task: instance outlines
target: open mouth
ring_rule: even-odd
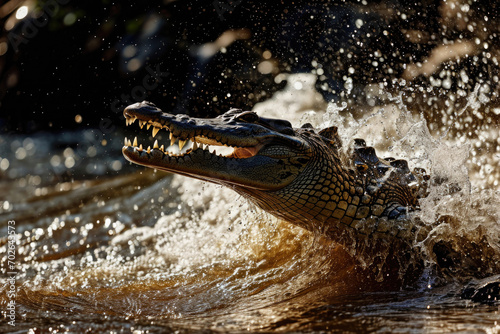
[[[126,126],[131,125],[138,120],[139,127],[143,129],[145,125],[147,130],[152,129],[152,134],[153,140],[162,128],[169,133],[169,140],[165,143],[159,143],[157,138],[151,146],[150,142],[147,146],[138,143],[137,137],[132,140],[125,138],[124,143],[124,149],[132,150],[140,154],[156,154],[161,153],[163,158],[172,157],[185,157],[195,152],[200,153],[207,151],[211,154],[223,158],[245,159],[255,156],[262,147],[262,144],[248,147],[242,147],[228,143],[223,143],[221,138],[212,138],[209,132],[205,134],[194,134],[190,131],[183,132],[178,130],[175,135],[173,129],[156,121],[150,120],[141,120],[132,115],[125,115],[126,119]]]
[[[152,103],[144,101],[127,107],[123,112],[127,126],[136,123],[142,129],[151,131],[147,141],[136,137],[132,140],[125,138],[125,145],[121,150],[127,160],[140,165],[220,184],[247,189],[256,189],[264,191],[274,191],[282,188],[294,180],[297,174],[296,170],[301,168],[309,158],[310,146],[303,140],[275,131],[272,121],[265,119],[255,119],[256,115],[233,109],[215,118],[194,118],[186,115],[164,113]],[[284,160],[293,158],[298,159],[296,164],[286,164]],[[256,124],[258,120],[262,124]]]

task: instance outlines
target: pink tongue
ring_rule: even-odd
[[[248,158],[256,155],[258,150],[256,147],[248,147],[246,148],[235,148],[233,154],[234,157],[239,158]]]

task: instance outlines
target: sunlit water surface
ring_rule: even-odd
[[[389,95],[389,103],[372,109],[365,119],[351,117],[345,105],[326,104],[313,89],[314,77],[304,75],[290,77],[288,86],[269,100],[254,107],[259,114],[289,119],[295,126],[308,121],[318,128],[337,125],[347,149],[353,137],[361,137],[377,148],[379,156],[390,155],[408,159],[411,167],[424,167],[432,175],[438,175],[441,182],[431,185],[429,196],[421,202],[420,220],[431,228],[427,239],[413,244],[427,268],[411,287],[401,288],[359,277],[359,265],[334,243],[274,218],[249,204],[230,190],[194,180],[128,165],[121,158],[122,133],[106,138],[105,147],[97,130],[55,136],[51,135],[2,137],[2,174],[0,198],[2,275],[9,279],[7,221],[15,221],[16,243],[16,328],[7,324],[10,282],[2,278],[0,300],[4,319],[0,325],[0,332],[43,332],[124,331],[151,332],[165,330],[190,331],[194,330],[240,332],[250,331],[437,332],[474,332],[496,333],[500,331],[499,304],[487,305],[461,299],[459,294],[465,286],[480,279],[499,280],[500,268],[500,224],[498,128],[485,126],[473,140],[450,135],[439,137],[430,133],[422,115],[410,115],[400,97]],[[457,251],[470,256],[472,265],[450,272],[436,274],[432,247],[440,241],[448,242]]]

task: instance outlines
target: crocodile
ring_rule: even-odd
[[[260,117],[255,112],[233,109],[213,119],[193,118],[183,114],[176,115],[165,113],[151,102],[146,101],[128,106],[123,112],[128,126],[138,120],[140,128],[152,129],[153,139],[161,129],[169,133],[170,141],[166,148],[155,140],[153,147],[144,148],[135,137],[133,142],[126,138],[122,152],[129,161],[141,165],[219,184],[228,187],[276,217],[311,231],[319,233],[341,244],[352,244],[353,240],[361,235],[370,237],[377,233],[395,238],[409,238],[408,234],[416,231],[411,224],[393,223],[404,221],[410,212],[418,209],[418,199],[425,195],[428,176],[423,169],[410,170],[406,161],[392,158],[381,159],[377,156],[373,147],[367,146],[364,140],[356,138],[350,154],[343,153],[341,140],[336,127],[330,127],[317,132],[309,123],[294,129],[287,120]]]

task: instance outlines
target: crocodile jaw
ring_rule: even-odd
[[[299,138],[285,135],[255,124],[239,123],[224,124],[221,119],[198,119],[164,113],[154,106],[142,103],[129,106],[124,112],[127,125],[132,125],[137,119],[141,128],[146,125],[148,129],[152,126],[153,138],[162,128],[170,133],[170,147],[160,146],[156,140],[151,148],[144,149],[135,138],[133,142],[126,139],[122,151],[127,160],[141,165],[229,186],[268,191],[278,190],[290,184],[306,165],[309,158],[310,149],[308,144]],[[224,153],[210,152],[209,148],[217,148],[225,147]],[[297,158],[302,158],[302,165],[296,163]],[[295,164],[289,163],[289,159],[295,159]]]
[[[131,146],[124,146],[122,151],[127,160],[141,165],[208,181],[228,185],[234,185],[263,190],[277,190],[289,184],[292,180],[282,179],[278,178],[270,173],[269,168],[279,162],[275,159],[258,155],[251,157],[242,159],[236,158],[229,158],[212,154],[208,150],[198,149],[190,153],[179,155],[171,155],[159,149],[150,149],[149,151]]]

